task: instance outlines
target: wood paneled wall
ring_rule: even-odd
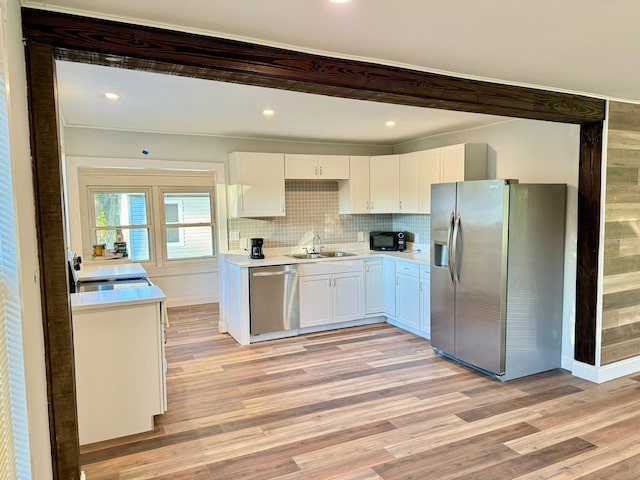
[[[602,365],[640,354],[640,105],[610,102],[609,111],[609,129],[608,133],[605,220],[604,284],[603,295],[603,323],[601,357]]]

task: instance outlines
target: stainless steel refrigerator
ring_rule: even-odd
[[[563,285],[565,230],[566,184],[520,184],[515,180],[484,180],[432,185],[431,198],[431,343],[436,352],[493,375],[503,381],[560,367],[563,306]]]

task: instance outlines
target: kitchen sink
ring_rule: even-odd
[[[324,251],[321,253],[309,253],[291,254],[287,256],[297,259],[312,259],[331,258],[340,257],[353,256],[356,254],[346,252],[338,251]]]

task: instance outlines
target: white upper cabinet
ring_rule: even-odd
[[[440,183],[441,175],[441,148],[418,152],[416,152],[419,156],[419,163],[418,172],[420,188],[419,189],[419,203],[418,212],[424,214],[430,214],[431,202],[431,184]]]
[[[344,214],[361,214],[370,213],[369,184],[370,171],[369,164],[369,156],[351,156],[349,164],[349,181],[339,182],[339,213]]]
[[[469,143],[443,147],[441,148],[440,173],[440,183],[487,179],[487,144]]]
[[[431,185],[437,183],[444,183],[487,179],[487,144],[459,144],[414,153],[420,153],[419,168],[420,186],[419,213],[430,213],[431,201]]]
[[[315,179],[338,180],[349,179],[349,156],[345,155],[317,155],[295,154],[285,154],[285,179]]]
[[[413,152],[405,154],[400,154],[399,159],[399,213],[410,214],[421,213],[419,210],[420,186],[419,168],[420,162],[420,158],[423,152]]]
[[[234,217],[261,217],[284,216],[285,210],[284,154],[245,152],[232,152],[229,157],[229,216]]]
[[[381,213],[398,213],[400,197],[399,194],[399,155],[383,155],[381,156],[373,156],[369,158],[370,175],[369,179],[370,193],[370,213],[380,214]]]

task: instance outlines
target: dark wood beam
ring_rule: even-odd
[[[57,480],[78,479],[80,474],[72,327],[70,314],[62,185],[62,170],[56,106],[55,64],[51,46],[30,43],[27,49],[27,68],[31,140],[37,229],[38,233],[40,276],[48,397],[53,478]]]
[[[601,178],[602,148],[602,138],[603,126],[602,121],[590,124],[583,124],[581,128],[580,143],[578,217],[577,272],[576,299],[576,316],[574,358],[579,361],[590,364],[595,366],[596,346],[596,313],[598,293],[597,286],[599,272],[598,263],[600,236]]]
[[[23,33],[29,40],[54,46],[58,59],[119,66],[149,71],[328,95],[408,105],[572,123],[596,122],[604,119],[604,101],[584,96],[472,80],[371,63],[340,59],[249,43],[144,26],[23,8]]]

